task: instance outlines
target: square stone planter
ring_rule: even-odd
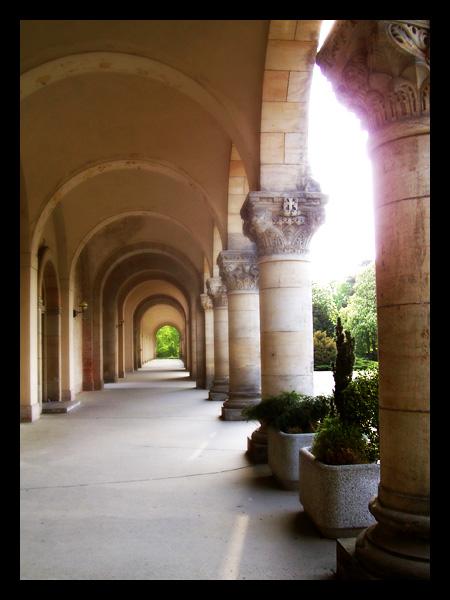
[[[376,522],[368,507],[369,501],[377,494],[380,477],[380,465],[375,463],[350,465],[327,465],[317,460],[311,453],[309,447],[300,449],[299,474],[299,498],[305,512],[312,520],[323,536],[334,539],[340,537],[354,537],[361,531]]]
[[[288,434],[272,428],[268,426],[268,463],[274,476],[285,489],[294,490],[298,490],[299,480],[299,453],[300,449],[306,446],[311,446],[314,433],[298,434]]]

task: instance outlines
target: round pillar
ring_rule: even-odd
[[[212,299],[213,303],[214,317],[214,382],[209,394],[209,399],[214,400],[223,401],[228,398],[229,382],[229,355],[228,332],[228,302],[226,289],[220,277],[214,277],[207,280],[207,285],[208,293]]]
[[[261,371],[262,400],[285,391],[294,391],[309,395],[313,394],[313,338],[311,281],[309,265],[308,246],[313,234],[324,219],[323,205],[326,200],[317,183],[305,176],[299,185],[300,189],[290,192],[250,192],[240,212],[244,222],[244,233],[256,243],[258,255],[260,302]],[[256,462],[265,462],[267,458],[267,434],[263,424],[252,436],[248,445],[249,456]]]
[[[369,132],[369,146],[374,169],[376,244],[377,251],[376,270],[379,356],[380,456],[380,482],[377,496],[368,506],[378,522],[360,534],[354,548],[355,564],[368,578],[389,579],[429,579],[429,220],[429,94],[428,21],[340,21],[318,57],[319,64],[336,87],[338,96],[360,115]],[[344,36],[347,42],[339,47],[338,42]]]
[[[202,306],[204,310],[204,314],[205,326],[204,324],[205,337],[204,341],[205,345],[205,380],[206,390],[212,387],[214,379],[214,323],[213,304],[212,300],[208,294],[205,293],[200,295]]]
[[[258,269],[256,265],[256,258],[253,254],[230,250],[221,252],[218,259],[220,274],[226,285],[228,292],[228,329],[229,351],[229,397],[222,406],[222,419],[227,420],[246,420],[242,415],[242,409],[259,403],[261,398],[260,339],[259,314]]]

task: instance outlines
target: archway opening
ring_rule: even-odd
[[[180,332],[174,327],[170,325],[164,325],[158,329],[155,335],[156,343],[156,358],[165,358],[172,359],[170,358],[179,359],[180,357],[180,346],[181,339]]]

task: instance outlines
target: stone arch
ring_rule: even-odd
[[[70,174],[44,202],[39,217],[32,230],[31,239],[32,253],[36,251],[47,221],[55,207],[62,201],[66,194],[84,182],[109,171],[124,170],[142,170],[161,174],[195,190],[209,212],[214,223],[220,225],[221,221],[214,205],[205,189],[187,173],[175,165],[165,161],[148,158],[113,157],[94,164],[85,165],[74,173]],[[111,222],[128,214],[154,214],[149,211],[131,211],[107,219],[97,224],[84,238],[80,243],[71,261],[72,265],[76,263],[78,257],[84,247],[95,234]]]
[[[190,323],[189,314],[186,314],[185,310],[179,301],[172,297],[162,294],[154,294],[141,301],[135,308],[133,314],[133,362],[134,370],[142,366],[141,355],[138,349],[140,348],[141,323],[144,315],[148,310],[154,306],[165,304],[173,307],[179,312],[184,320],[184,331],[180,332],[184,339],[183,354],[185,363],[187,368],[190,361],[191,350],[189,341],[191,337],[189,329]]]
[[[178,332],[180,340],[180,345],[179,356],[180,360],[183,360],[183,352],[182,348],[183,336],[178,325],[176,322],[166,319],[157,324],[152,331],[152,335],[155,339],[155,349],[156,347],[156,335],[161,328],[167,326],[174,328]],[[156,354],[154,358],[157,358]]]
[[[251,152],[244,140],[236,120],[237,110],[228,99],[217,90],[210,90],[205,82],[200,83],[182,72],[169,65],[148,57],[137,54],[131,54],[123,52],[99,52],[93,51],[62,56],[39,65],[27,71],[21,75],[20,88],[20,98],[23,100],[44,87],[70,77],[77,76],[87,73],[116,73],[139,77],[150,78],[177,90],[197,103],[216,120],[223,130],[234,142],[247,166],[247,171],[251,174]]]
[[[173,284],[174,286],[179,288],[181,293],[185,296],[186,307],[183,306],[186,318],[189,311],[189,295],[185,287],[178,282],[176,278],[172,277],[161,271],[146,269],[146,270],[136,273],[129,277],[120,287],[117,294],[118,339],[118,377],[123,378],[127,370],[126,365],[134,365],[134,360],[129,361],[126,351],[126,341],[128,334],[128,328],[133,327],[133,323],[126,323],[125,318],[124,309],[128,299],[134,288],[141,283],[147,281],[155,279],[161,279]],[[132,356],[134,356],[134,334],[132,337]]]
[[[114,253],[105,261],[96,276],[93,285],[92,304],[93,308],[91,312],[92,326],[92,339],[91,350],[92,356],[84,357],[91,366],[92,373],[93,389],[101,389],[103,384],[103,347],[105,342],[103,328],[104,296],[103,291],[108,278],[115,268],[125,268],[123,262],[133,257],[139,258],[145,255],[163,255],[172,261],[172,270],[176,264],[179,269],[179,275],[188,287],[192,290],[192,283],[197,279],[197,290],[193,289],[188,296],[190,304],[193,305],[194,300],[201,290],[202,283],[200,275],[185,257],[179,256],[179,254],[168,246],[145,243],[137,243],[121,249]],[[111,339],[109,344],[115,344],[116,332],[114,323],[109,323]],[[192,322],[194,325],[196,316],[192,315]],[[114,292],[114,303],[116,300],[116,292]]]

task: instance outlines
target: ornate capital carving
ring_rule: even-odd
[[[317,229],[325,220],[324,206],[328,197],[321,193],[319,185],[314,180],[304,177],[303,190],[288,192],[268,192],[264,191],[250,192],[241,210],[241,216],[244,221],[243,229],[246,236],[256,243],[259,257],[279,254],[295,254],[304,256],[308,255],[310,240]]]
[[[258,289],[259,270],[256,261],[256,255],[252,253],[228,250],[220,252],[217,262],[220,270],[220,274],[226,285],[228,291],[241,290],[254,290]]]
[[[209,310],[213,308],[213,303],[211,298],[208,294],[204,293],[200,294],[201,304],[203,308],[205,311]]]
[[[384,125],[413,117],[420,117],[429,115],[429,21],[383,20],[346,20],[337,22],[317,56],[316,62],[332,83],[338,98],[360,117],[366,127],[372,131]]]
[[[208,295],[212,298],[214,308],[222,308],[228,306],[227,289],[220,277],[213,277],[208,279],[206,283],[208,292]]]

